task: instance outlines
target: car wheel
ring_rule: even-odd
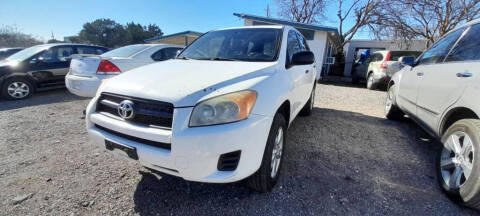
[[[373,90],[377,88],[375,87],[377,87],[375,81],[374,83],[373,73],[370,73],[367,78],[367,89]]]
[[[309,99],[302,109],[299,114],[301,116],[310,116],[312,112],[314,105],[315,93],[316,85],[314,85],[314,87],[312,91]]]
[[[25,79],[21,78],[12,78],[5,81],[2,88],[2,94],[6,99],[13,100],[17,100],[26,98],[32,95],[33,91],[34,91],[33,86],[30,82]]]
[[[395,90],[394,85],[393,85],[389,87],[387,91],[387,97],[385,103],[385,110],[386,118],[392,120],[399,120],[403,119],[404,115],[405,115],[402,110],[400,110],[396,104],[395,97]]]
[[[266,146],[260,168],[253,175],[248,178],[248,185],[253,189],[260,192],[268,192],[273,188],[277,181],[281,171],[283,154],[286,138],[286,132],[287,126],[286,121],[283,115],[279,113],[277,113],[274,118],[268,137]]]
[[[454,123],[441,138],[443,147],[437,158],[437,167],[438,181],[442,188],[452,199],[472,208],[480,209],[480,120],[474,119],[464,119]]]

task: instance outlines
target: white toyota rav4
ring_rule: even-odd
[[[286,130],[297,114],[309,115],[313,107],[316,71],[314,64],[314,57],[302,35],[290,26],[255,26],[225,29],[208,32],[196,40],[174,59],[137,68],[110,79],[102,84],[87,109],[87,129],[92,140],[103,147],[136,160],[145,167],[192,181],[218,183],[234,182],[247,178],[250,186],[259,191],[270,191],[276,182],[281,168],[283,151],[286,139]]]

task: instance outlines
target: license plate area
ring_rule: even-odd
[[[138,155],[135,147],[128,146],[120,144],[107,140],[105,140],[105,146],[107,150],[113,151],[116,149],[117,149],[126,153],[129,158],[136,160],[138,160]]]

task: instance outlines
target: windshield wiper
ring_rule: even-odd
[[[185,60],[189,60],[191,59],[184,56],[181,57],[177,57],[174,59],[181,59]]]
[[[224,58],[220,57],[217,57],[213,58],[200,58],[195,60],[203,60],[218,61],[240,61],[237,59]]]

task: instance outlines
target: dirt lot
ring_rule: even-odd
[[[307,118],[297,118],[289,130],[286,157],[279,183],[273,192],[265,194],[254,192],[240,184],[217,185],[188,182],[176,177],[155,175],[135,163],[118,158],[93,145],[87,138],[82,112],[89,100],[72,96],[65,90],[45,92],[23,101],[0,101],[0,215],[216,215],[473,215],[477,212],[455,205],[446,198],[437,185],[434,167],[435,155],[440,147],[414,124],[408,121],[402,122],[387,121],[383,116],[384,92],[367,90],[338,83],[318,84],[314,115]]]

